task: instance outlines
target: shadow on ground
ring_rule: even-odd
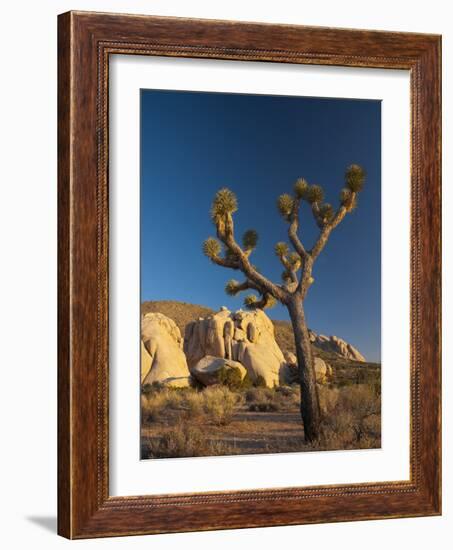
[[[37,525],[45,530],[53,533],[57,533],[57,520],[56,516],[29,516],[25,519],[34,524]]]

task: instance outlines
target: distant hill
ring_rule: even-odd
[[[141,304],[141,313],[143,314],[152,312],[155,313],[162,313],[173,320],[181,331],[181,335],[184,336],[185,327],[188,323],[201,317],[204,317],[215,311],[205,306],[176,301],[146,301]]]
[[[288,351],[295,353],[294,337],[292,327],[289,321],[273,320],[272,321],[274,325],[275,332],[275,336],[277,343],[283,352]],[[314,349],[316,355],[320,355],[316,353]]]

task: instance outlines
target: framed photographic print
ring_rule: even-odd
[[[440,37],[432,35],[76,12],[59,15],[59,534],[77,538],[433,515],[441,514],[440,435],[440,201]]]

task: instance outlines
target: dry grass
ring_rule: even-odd
[[[231,392],[228,388],[221,386],[213,386],[215,387],[206,388],[202,393],[204,410],[209,419],[215,424],[219,426],[223,426],[229,424],[232,420],[234,414],[238,409],[242,402],[242,398],[241,394]]]
[[[154,436],[150,437],[142,437],[141,455],[145,458],[167,458],[223,455],[231,454],[230,446],[219,440],[209,438],[207,434],[216,427],[227,426],[231,421],[242,401],[242,395],[231,392],[227,387],[218,386],[207,388],[202,391],[190,388],[176,389],[154,386],[149,388],[141,395],[142,411],[142,421],[144,425],[158,427]],[[207,428],[207,424],[212,427]]]
[[[170,410],[175,410],[181,405],[182,399],[181,393],[175,390],[169,389],[165,389],[158,391],[158,389],[141,394],[141,405],[142,417],[144,422],[157,421],[161,419]]]
[[[142,442],[141,454],[147,458],[176,458],[187,457],[212,456],[230,454],[229,447],[221,442],[214,440],[210,440],[199,427],[194,426],[187,422],[181,422],[170,430],[157,437],[151,438],[145,438]]]
[[[380,392],[373,386],[362,384],[337,388],[327,387],[319,387],[320,402],[323,415],[322,434],[321,439],[312,447],[317,448],[343,449],[376,448],[380,447],[381,441],[381,429]]]
[[[233,416],[243,402],[243,394],[233,392],[224,386],[214,386],[201,390],[188,388],[178,389],[155,386],[147,389],[141,396],[142,416],[145,423],[160,421],[167,417],[171,417],[172,413],[176,413],[178,417],[187,421],[198,422],[202,419],[219,426],[226,425],[231,422]]]
[[[153,388],[142,396],[143,414],[142,441],[142,457],[177,457],[259,453],[293,452],[323,450],[379,448],[381,427],[380,402],[380,393],[374,385],[358,384],[339,387],[331,386],[319,386],[320,403],[323,417],[321,438],[314,444],[305,444],[303,436],[303,430],[299,410],[300,391],[298,386],[282,386],[274,389],[264,388],[253,388],[235,391],[223,386],[212,386],[201,391],[191,388],[178,390],[161,388]]]
[[[292,386],[281,386],[274,389],[268,388],[252,388],[246,391],[245,396],[245,400],[248,406],[248,410],[254,412],[267,412],[288,411],[298,407],[300,400],[300,390],[298,386],[294,385]]]

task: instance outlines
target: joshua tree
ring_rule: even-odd
[[[326,245],[331,233],[356,206],[358,193],[362,190],[365,178],[365,172],[360,166],[353,164],[345,171],[345,187],[341,190],[339,207],[335,210],[330,204],[324,202],[324,193],[322,187],[308,184],[305,179],[300,178],[295,182],[293,194],[282,194],[277,201],[278,210],[288,225],[288,236],[291,246],[284,242],[278,242],[275,246],[275,253],[284,267],[281,284],[276,284],[263,275],[250,261],[250,257],[258,242],[258,234],[253,228],[244,233],[241,246],[235,238],[233,215],[238,208],[236,195],[229,189],[223,188],[216,193],[211,210],[211,216],[217,232],[217,238],[210,237],[203,243],[203,253],[215,264],[228,268],[241,271],[245,276],[244,281],[229,280],[225,289],[228,294],[233,296],[245,290],[255,291],[258,295],[251,294],[245,298],[244,303],[247,308],[252,309],[271,307],[278,301],[287,307],[293,328],[298,365],[301,391],[301,415],[304,427],[305,439],[310,442],[318,439],[320,430],[320,412],[312,352],[303,304],[309,288],[314,281],[312,273],[314,263]],[[302,200],[309,203],[316,223],[320,230],[318,237],[312,249],[305,249],[299,235],[299,213]]]

